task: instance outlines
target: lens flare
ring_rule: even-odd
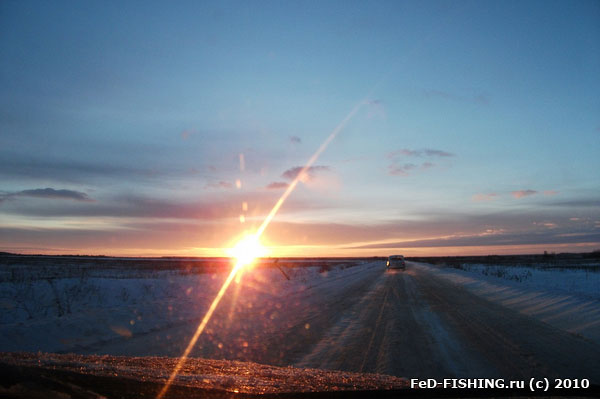
[[[255,234],[246,236],[232,249],[237,262],[226,279],[199,325],[164,386],[159,392],[156,398],[161,399],[166,393],[184,364],[195,344],[209,321],[227,289],[240,270],[250,264],[258,257],[260,257],[264,247],[260,244],[259,239],[285,201],[293,191],[302,177],[316,161],[329,144],[353,117],[363,105],[367,103],[365,99],[354,107],[350,112],[333,130],[321,145],[311,157],[295,179],[291,182],[286,190],[275,204],[267,216],[257,230]],[[236,188],[241,189],[241,182],[238,178],[236,182]]]
[[[244,266],[240,263],[236,263],[217,294],[214,299],[205,315],[196,330],[184,352],[180,358],[165,384],[159,392],[156,398],[161,399],[166,393],[185,362],[196,343],[212,316],[227,289],[237,274]]]
[[[253,263],[256,258],[264,257],[268,254],[268,250],[260,243],[259,237],[255,234],[249,234],[244,237],[232,248],[227,251],[228,256],[235,258],[237,263],[243,266],[247,266]]]

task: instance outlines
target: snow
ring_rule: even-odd
[[[462,265],[461,269],[435,266],[419,263],[412,263],[413,267],[429,272],[465,287],[477,295],[547,323],[557,328],[580,335],[600,344],[600,267],[572,268],[564,268],[556,267],[548,269],[540,267],[510,266],[471,264]]]
[[[207,262],[197,264],[179,261],[150,260],[78,259],[45,258],[32,263],[16,257],[0,266],[0,351],[85,352],[85,348],[98,343],[108,343],[146,334],[177,325],[194,324],[202,317],[230,270],[230,264],[221,260],[216,264]],[[294,301],[311,301],[310,295],[320,298],[315,292],[325,293],[338,291],[346,285],[363,278],[365,274],[380,268],[380,263],[355,260],[329,262],[310,260],[280,260],[277,267],[257,267],[245,270],[230,288],[229,296],[239,292],[259,303],[271,303],[270,317],[276,317],[276,311]],[[174,357],[180,353],[167,353]]]
[[[370,345],[366,327],[380,319],[394,320],[401,312],[403,303],[411,306],[405,310],[409,318],[398,323],[382,324],[382,349],[391,344],[400,326],[412,326],[426,337],[424,345],[437,353],[437,362],[461,376],[467,357],[471,365],[468,342],[459,342],[454,328],[429,306],[418,285],[434,274],[450,282],[449,293],[458,284],[484,298],[595,342],[600,342],[600,273],[589,267],[580,269],[490,265],[461,265],[464,270],[410,262],[407,270],[396,274],[384,271],[384,262],[375,260],[287,260],[269,262],[246,270],[235,280],[191,354],[193,364],[206,367],[219,359],[218,367],[260,368],[259,363],[277,366],[288,365],[337,368],[335,351],[358,352],[357,347]],[[14,351],[124,355],[130,356],[132,370],[141,365],[139,356],[147,356],[150,362],[169,364],[184,351],[191,335],[232,267],[225,261],[84,259],[39,258],[34,262],[27,258],[15,257],[9,260],[0,258],[0,352]],[[261,382],[235,380],[191,370],[180,377],[179,383],[208,381],[207,386],[245,386],[262,387]],[[386,367],[411,352],[379,351],[367,370],[398,375],[411,375],[389,371]],[[392,287],[402,302],[390,301],[384,308],[386,289]],[[109,357],[112,366],[120,365],[119,374],[126,372],[126,358]],[[265,373],[283,373],[286,369],[265,368]],[[158,380],[166,378],[164,370],[154,376]],[[45,355],[47,359],[73,359]],[[420,365],[420,359],[403,359]],[[422,279],[414,278],[420,270]],[[385,315],[377,317],[385,307]]]
[[[39,264],[11,262],[0,266],[0,365],[19,366],[33,366],[32,370],[68,371],[162,385],[168,378],[182,352],[178,346],[156,345],[151,338],[154,332],[173,331],[179,326],[196,326],[229,272],[230,267],[199,267],[191,271],[185,268],[163,268],[158,261],[154,267],[128,267],[117,260],[81,263],[75,260],[67,264],[63,261],[56,265],[51,263]],[[312,321],[311,316],[321,310],[323,298],[342,295],[354,286],[381,274],[383,264],[379,261],[351,260],[340,262],[290,260],[247,270],[233,283],[220,307],[219,319],[207,327],[205,339],[209,339],[213,329],[224,326],[219,333],[227,346],[243,338],[273,335],[275,326],[288,326],[300,320]],[[192,353],[173,383],[177,386],[255,394],[322,391],[399,389],[408,387],[406,380],[384,375],[320,370],[309,368],[279,367],[235,360],[200,358]],[[234,324],[225,317],[233,306],[253,306],[259,309],[249,316],[260,315],[250,323],[244,323],[244,316],[236,313]],[[99,353],[115,353],[125,355],[141,352],[144,356],[77,355],[73,353],[93,353],[98,346],[103,349]],[[170,356],[151,356],[157,351],[165,350]],[[188,342],[180,336],[172,340],[184,345]]]

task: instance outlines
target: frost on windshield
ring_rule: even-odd
[[[408,384],[406,380],[401,378],[377,374],[358,373],[289,367],[278,367],[246,362],[189,358],[173,382],[173,387],[190,387],[211,390],[256,394],[270,394],[292,392],[321,392],[332,391],[398,389],[406,388]],[[59,376],[69,372],[81,375],[126,380],[130,386],[134,382],[143,382],[147,387],[160,386],[165,383],[176,363],[178,358],[154,357],[89,356],[68,354],[17,353],[5,353],[0,356],[0,362],[10,366],[31,367],[42,372],[46,370]],[[80,378],[89,384],[92,379]]]

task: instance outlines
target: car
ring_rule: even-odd
[[[386,264],[386,268],[389,269],[396,268],[405,269],[406,265],[405,260],[403,255],[393,255],[389,256]]]

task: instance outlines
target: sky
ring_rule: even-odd
[[[220,256],[243,235],[254,232],[309,159],[337,127],[342,127],[301,179],[260,238],[274,256],[458,255],[593,251],[600,248],[600,1],[217,1],[213,2],[29,1],[0,1],[0,251],[53,254],[99,254],[121,256]]]

